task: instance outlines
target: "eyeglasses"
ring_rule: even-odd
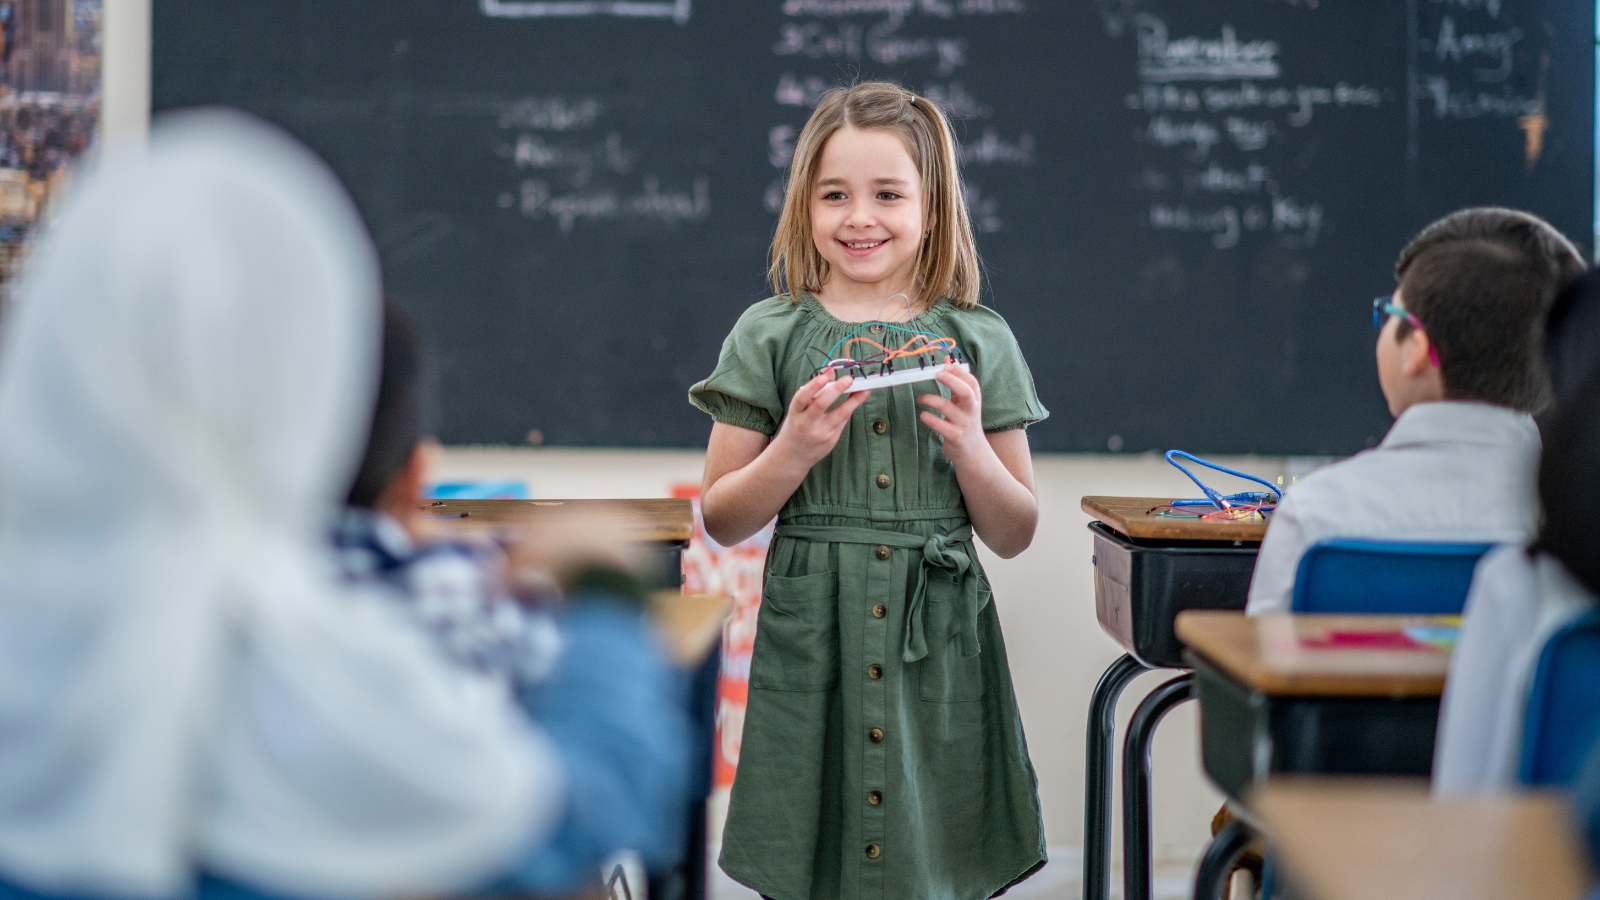
[[[1392,316],[1402,317],[1416,330],[1426,335],[1426,331],[1419,320],[1411,313],[1393,302],[1392,296],[1380,296],[1374,298],[1372,306],[1373,324],[1376,332],[1381,333],[1388,319]],[[1430,339],[1429,344],[1429,355],[1432,365],[1437,368],[1440,364],[1437,348]]]

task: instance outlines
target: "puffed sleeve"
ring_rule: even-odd
[[[689,389],[689,401],[717,421],[760,432],[769,436],[775,435],[785,412],[778,385],[778,356],[788,323],[785,315],[790,305],[786,299],[775,298],[754,305],[742,315],[724,342],[718,362],[711,375]]]
[[[1031,372],[1016,340],[1004,319],[986,306],[959,312],[958,342],[971,363],[982,388],[984,430],[990,433],[1024,428],[1047,418],[1049,414],[1038,398]]]

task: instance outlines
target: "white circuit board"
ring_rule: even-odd
[[[845,394],[853,394],[859,392],[935,379],[945,364],[940,364],[924,367],[912,368],[881,374],[857,376]],[[952,364],[962,371],[970,374],[970,365],[964,362]]]

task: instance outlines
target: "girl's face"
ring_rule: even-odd
[[[830,266],[829,292],[868,289],[881,298],[910,290],[918,248],[930,223],[925,223],[921,176],[900,138],[888,131],[845,127],[834,133],[823,147],[810,200],[813,243]]]

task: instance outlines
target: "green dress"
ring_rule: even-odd
[[[944,388],[931,380],[877,391],[851,418],[831,455],[817,464],[783,508],[769,557],[750,675],[748,705],[720,864],[732,878],[775,900],[915,898],[919,900],[984,900],[1043,866],[1045,850],[1035,774],[1030,763],[990,590],[973,549],[969,520],[952,466],[942,453],[941,438],[918,420],[917,394]],[[775,435],[790,399],[840,339],[860,326],[832,318],[812,296],[797,304],[776,296],[749,307],[727,338],[714,374],[690,389],[690,401],[718,421]],[[906,327],[954,338],[983,387],[983,427],[992,432],[1025,427],[1046,417],[1014,337],[999,314],[983,307],[964,311],[942,299]],[[899,345],[880,332],[863,335]]]

